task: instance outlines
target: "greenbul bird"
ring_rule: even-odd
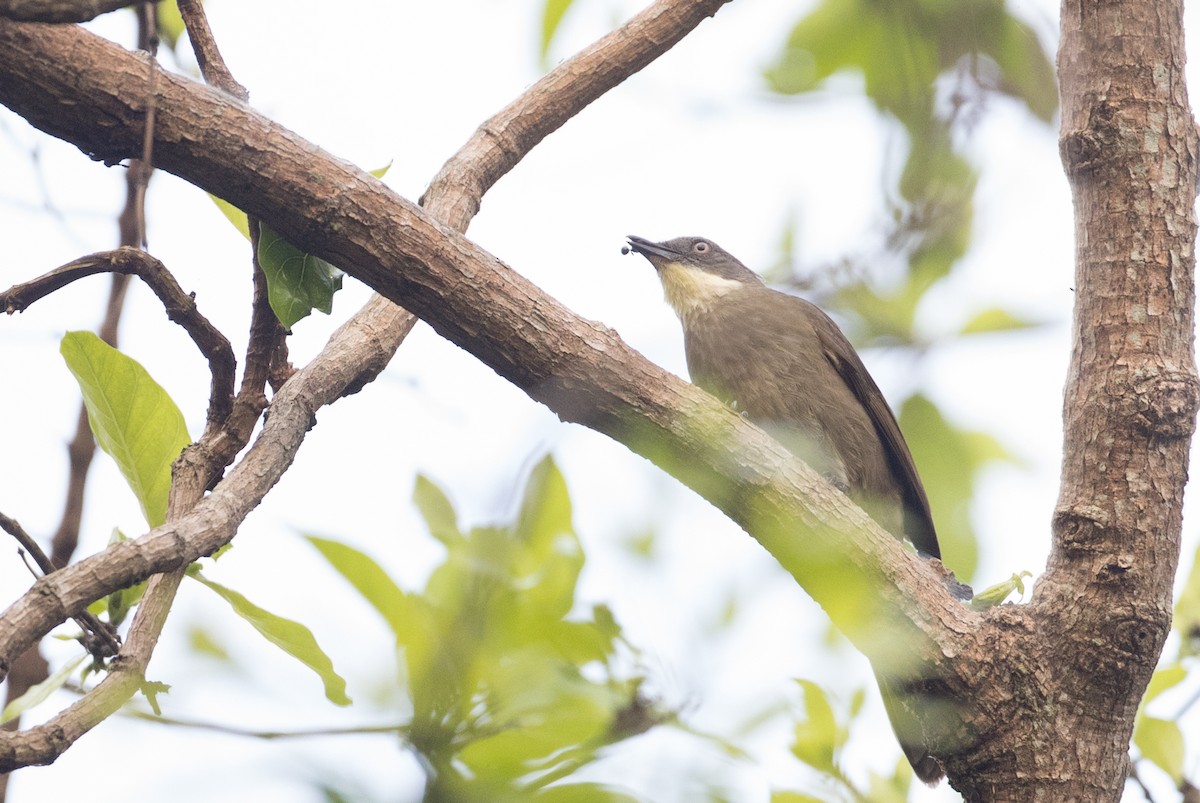
[[[928,501],[914,462],[890,407],[846,337],[824,312],[806,300],[767,288],[758,275],[709,239],[687,236],[658,243],[631,235],[622,253],[636,252],[647,258],[657,271],[667,301],[679,317],[683,330],[687,365],[692,381],[767,431],[856,502],[888,532],[907,538],[921,555],[941,558]],[[911,710],[915,700],[877,671],[886,708],[904,752],[920,780],[934,784],[944,775],[941,765],[930,755],[921,736],[921,726]]]

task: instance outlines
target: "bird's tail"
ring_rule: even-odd
[[[944,776],[944,770],[940,762],[931,755],[928,749],[921,724],[912,707],[917,702],[914,697],[903,692],[898,681],[888,678],[876,671],[876,677],[885,707],[894,732],[906,757],[918,778],[928,785],[936,785]]]

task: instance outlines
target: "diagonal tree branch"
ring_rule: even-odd
[[[145,0],[0,0],[0,16],[16,20],[51,23],[74,23],[85,22],[106,13],[143,2]]]
[[[602,431],[652,459],[703,493],[756,536],[868,651],[872,650],[870,622],[886,622],[889,617],[862,615],[878,599],[888,611],[921,609],[907,620],[908,646],[931,662],[943,653],[932,644],[947,633],[930,622],[970,617],[942,591],[931,566],[914,560],[852,505],[763,434],[695,388],[652,365],[605,327],[579,318],[482,249],[436,221],[368,175],[344,163],[225,96],[173,75],[159,78],[156,158],[162,167],[264,219],[295,244],[328,259],[428,321],[439,333],[466,349],[562,417]],[[79,30],[3,22],[0,26],[0,99],[40,127],[111,163],[136,153],[142,79],[135,55]],[[848,576],[879,590],[848,603],[838,591]],[[643,48],[635,31],[625,37],[636,52]],[[64,71],[61,53],[73,53],[72,64]],[[811,533],[807,540],[794,537],[797,530]]]
[[[477,132],[457,156],[454,169],[442,170],[440,186],[427,193],[426,204],[443,211],[458,228],[465,228],[483,192],[518,161],[524,152],[512,142],[492,135],[509,127],[520,132],[522,118],[529,115],[540,120],[536,136],[525,135],[523,148],[529,148],[593,99],[672,45],[722,3],[692,4],[675,0],[655,4],[628,24],[656,43],[651,49],[635,48],[634,65],[614,70],[627,46],[616,34],[603,39],[603,47],[593,47],[564,63]],[[263,494],[286,468],[312,417],[309,401],[318,406],[357,389],[380,371],[416,319],[378,296],[335,335],[320,356],[285,387],[273,404],[273,413],[246,462],[259,472],[259,494]],[[0,745],[0,766],[17,766],[51,759],[135,691],[139,672],[115,672],[89,696],[44,725]],[[463,181],[456,176],[471,170],[474,158],[490,160],[485,180]],[[228,480],[237,484],[246,470],[246,465],[234,469]],[[166,614],[149,612],[149,633]],[[130,643],[146,641],[152,650],[154,633],[144,639],[131,633]],[[259,459],[265,452],[272,461],[266,473]],[[293,446],[281,455],[274,449],[281,441]],[[232,525],[235,529],[241,516],[235,516]],[[604,80],[591,80],[603,72]],[[191,562],[184,559],[172,568]],[[312,402],[313,393],[323,401]],[[131,665],[141,660],[132,655]],[[258,501],[251,492],[252,506]]]

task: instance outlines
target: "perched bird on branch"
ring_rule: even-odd
[[[623,253],[636,252],[649,260],[658,273],[668,302],[682,323],[690,379],[766,430],[855,501],[888,532],[908,539],[922,556],[940,559],[940,550],[926,495],[910,452],[890,407],[846,337],[823,311],[805,300],[767,288],[758,275],[709,239],[685,236],[660,243],[630,235]],[[944,775],[941,765],[930,754],[922,738],[920,722],[913,712],[916,697],[902,693],[899,680],[876,668],[886,708],[907,759],[922,782],[935,783]]]

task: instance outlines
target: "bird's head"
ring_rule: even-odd
[[[698,237],[682,237],[660,242],[653,242],[644,238],[632,235],[627,237],[628,245],[621,250],[625,253],[635,252],[646,257],[655,268],[662,283],[667,301],[685,324],[693,315],[707,310],[729,293],[749,287],[762,287],[761,279],[732,255],[710,240]]]

